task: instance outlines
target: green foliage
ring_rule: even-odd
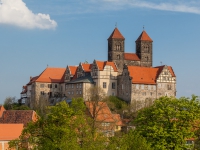
[[[85,108],[82,98],[73,99],[70,107],[65,101],[61,102],[54,106],[49,107],[48,113],[44,116],[39,117],[37,121],[29,123],[27,127],[23,130],[22,134],[18,140],[12,141],[9,143],[10,147],[14,147],[18,145],[19,149],[26,149],[27,144],[31,145],[32,149],[43,150],[43,149],[48,150],[52,150],[57,149],[55,150],[76,149],[74,150],[83,149],[95,149],[99,150],[104,149],[106,145],[101,143],[105,143],[106,139],[99,133],[95,133],[95,137],[91,135],[91,130],[87,122],[87,117],[85,114]]]
[[[111,111],[117,113],[122,114],[123,112],[123,110],[127,109],[127,103],[124,101],[115,96],[109,96],[107,100],[106,101],[107,104]]]
[[[137,117],[135,120],[136,127],[136,131],[140,133],[144,137],[145,137],[154,149],[158,150],[162,149],[165,150],[165,149],[181,150],[189,147],[185,144],[187,139],[195,137],[194,133],[194,129],[195,121],[199,119],[200,111],[200,104],[196,96],[192,96],[192,99],[187,98],[183,97],[179,99],[167,97],[162,97],[155,101],[153,105],[140,111],[139,112]]]
[[[126,134],[122,135],[120,138],[116,137],[112,137],[110,140],[110,144],[109,144],[107,149],[112,150],[119,150],[117,149],[124,150],[152,150],[152,149],[145,139],[136,132],[132,130],[130,131]]]
[[[16,98],[14,97],[7,97],[4,102],[4,108],[7,110],[30,110],[30,108],[28,106],[22,105],[16,102]]]

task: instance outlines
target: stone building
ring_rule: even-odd
[[[153,41],[144,29],[135,42],[135,53],[125,53],[125,38],[116,27],[111,34],[108,39],[108,52],[107,50],[108,57],[108,61],[100,61],[94,60],[92,64],[86,63],[81,63],[77,66],[68,66],[65,68],[46,68],[40,75],[30,79],[30,82],[26,85],[26,89],[21,93],[26,95],[27,99],[27,104],[30,104],[33,99],[37,99],[42,96],[47,96],[52,99],[59,97],[64,97],[70,100],[77,97],[83,97],[86,102],[88,99],[88,90],[90,87],[97,86],[102,87],[107,96],[113,95],[121,98],[130,103],[134,103],[138,101],[142,102],[148,99],[152,99],[153,100],[162,96],[176,96],[176,77],[174,72],[171,66],[164,65],[164,66],[153,67]]]

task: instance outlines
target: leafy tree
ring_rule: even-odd
[[[118,150],[116,149],[125,150],[152,150],[152,147],[151,149],[150,144],[148,144],[145,138],[144,138],[136,132],[132,130],[130,131],[126,134],[122,135],[119,139],[119,137],[113,137],[111,138],[107,149],[112,150]]]
[[[22,105],[19,103],[15,101],[17,101],[15,97],[7,97],[4,102],[4,108],[7,110],[29,110],[30,108],[28,106]]]
[[[200,111],[200,103],[196,96],[192,96],[192,99],[187,98],[183,97],[178,99],[171,97],[162,97],[155,101],[153,105],[149,107],[139,111],[138,115],[135,120],[136,127],[136,131],[142,135],[151,145],[155,149],[159,149],[180,150],[188,148],[188,145],[186,145],[186,139],[195,137],[194,132],[195,120],[199,119]]]
[[[87,122],[87,117],[85,114],[85,108],[82,98],[73,99],[70,106],[64,101],[61,102],[54,106],[48,107],[49,110],[45,116],[39,117],[37,121],[29,123],[27,127],[23,130],[22,134],[18,140],[13,141],[9,142],[10,148],[15,147],[18,145],[19,149],[27,149],[27,144],[31,145],[32,149],[36,149],[40,150],[47,149],[45,150],[52,149],[60,150],[63,149],[88,149],[97,148],[97,150],[104,149],[105,145],[101,145],[107,140],[99,133],[95,133],[95,139],[91,134],[91,130]]]

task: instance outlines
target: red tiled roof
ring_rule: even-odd
[[[139,56],[138,58],[137,54],[133,53],[124,53],[124,59],[127,60],[140,61]]]
[[[140,35],[136,41],[149,41],[153,42],[153,41],[148,35],[146,32],[147,31],[143,31]]]
[[[83,70],[86,72],[90,72],[91,70],[92,64],[82,64]]]
[[[121,118],[119,114],[113,114],[114,120],[116,121],[115,125],[122,126],[124,125]]]
[[[19,138],[20,134],[21,135],[23,128],[23,124],[0,124],[0,141],[9,140],[7,141],[13,140]]]
[[[176,77],[176,76],[171,66],[167,66],[169,71],[170,71],[170,72],[172,76],[172,77]],[[158,75],[160,74],[165,66],[165,65],[161,66],[158,66],[154,68],[159,68]],[[158,76],[157,75],[157,77],[158,77]]]
[[[69,66],[69,68],[71,75],[75,75],[76,71],[78,66]]]
[[[29,123],[31,121],[35,121],[37,120],[37,116],[35,112],[36,111],[30,110],[8,110],[4,111],[1,118],[0,119],[0,124],[6,124],[17,123],[24,124],[26,127],[27,123]]]
[[[94,117],[95,117],[96,121],[109,122],[115,122],[115,121],[111,112],[109,108],[105,102],[98,102],[97,104],[94,102],[90,101],[86,101],[85,104],[89,111],[91,116]]]
[[[160,69],[156,68],[141,67],[135,66],[128,66],[128,70],[130,74],[129,74],[132,78],[132,83],[145,84],[156,84],[156,82],[158,71]]]
[[[96,63],[98,67],[99,70],[102,71],[106,65],[111,66],[115,72],[117,72],[117,68],[114,62],[104,61],[96,61]]]
[[[1,118],[3,113],[5,110],[5,108],[4,107],[0,105],[0,118]]]
[[[36,81],[36,82],[40,82],[53,83],[60,83],[64,82],[64,77],[66,69],[67,68],[46,68],[39,76]]]
[[[108,39],[125,39],[118,29],[119,28],[115,28],[114,30]]]
[[[27,85],[31,85],[34,81],[35,83],[35,79],[36,81],[39,76],[34,76],[36,77],[32,77]]]
[[[27,92],[27,86],[23,86],[23,90],[20,94],[28,93]]]

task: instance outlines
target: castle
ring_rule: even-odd
[[[112,96],[117,96],[122,99],[129,103],[139,102],[138,101],[142,102],[149,99],[153,100],[158,98],[162,96],[169,96],[176,97],[176,77],[174,72],[171,66],[166,65],[154,67],[152,66],[153,62],[152,56],[153,54],[153,41],[144,30],[142,32],[136,41],[136,53],[125,53],[125,39],[118,29],[116,27],[108,39],[108,61],[102,61],[94,60],[92,64],[86,63],[81,63],[77,66],[68,66],[65,68],[55,68],[47,67],[40,75],[35,77],[31,77],[29,83],[24,86],[21,94],[21,98],[27,105],[31,106],[32,102],[40,97],[48,97],[52,103],[53,103],[59,99],[65,99],[70,100],[77,97],[83,97],[86,102],[88,98],[88,90],[90,87],[97,86],[102,87],[107,96],[114,95]]]

